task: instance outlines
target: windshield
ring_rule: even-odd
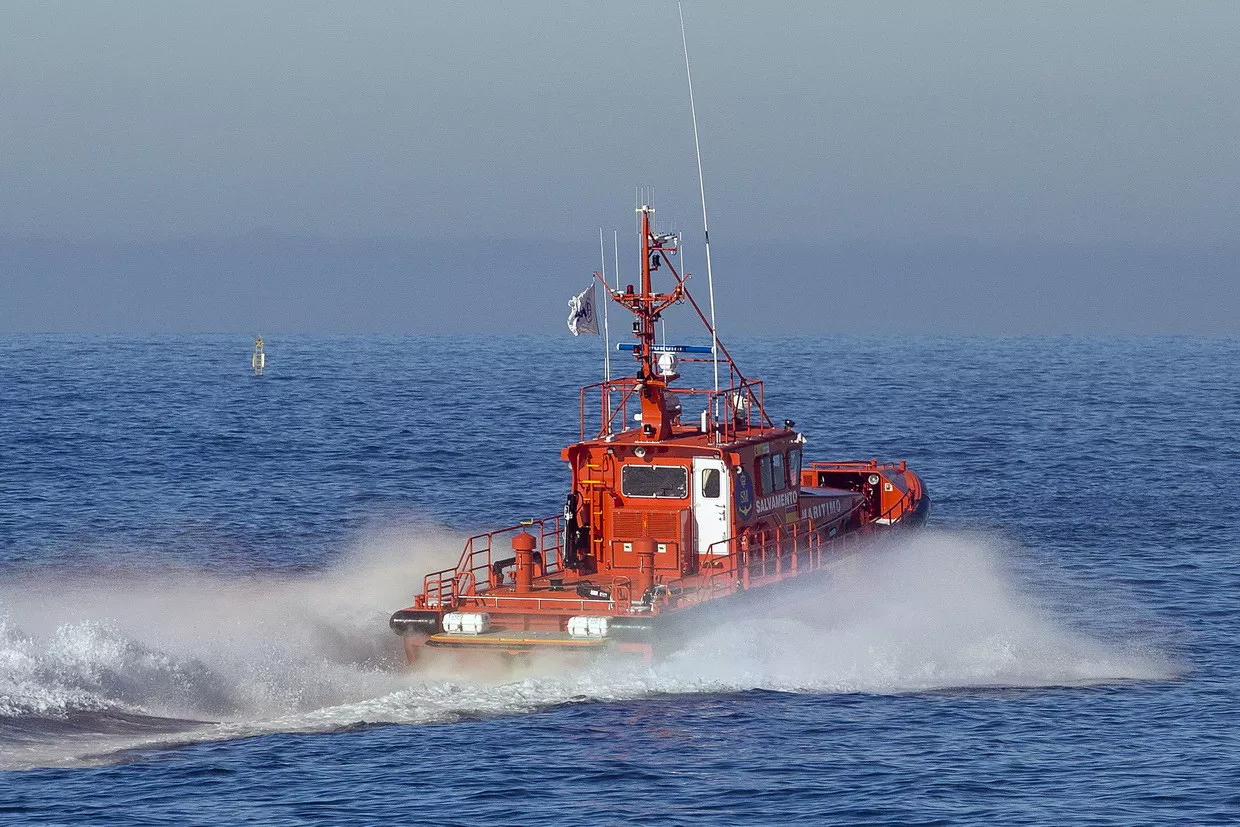
[[[686,468],[679,466],[625,466],[622,470],[622,494],[627,497],[686,498],[688,491],[688,477]]]

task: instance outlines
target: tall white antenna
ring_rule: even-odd
[[[620,293],[620,258],[618,244],[618,229],[613,228],[613,244],[614,266],[615,293]],[[612,400],[610,387],[607,388],[607,406],[608,410],[612,410],[611,405]],[[610,296],[607,303],[610,304]],[[606,326],[606,316],[605,318],[605,328]],[[610,423],[608,427],[610,433]],[[608,351],[610,353],[609,344]]]
[[[610,296],[606,296],[603,301],[604,319],[604,338],[605,366],[604,377],[605,381],[611,381],[610,362],[609,327],[608,316],[608,306],[611,300]],[[599,228],[600,247],[601,275],[606,290],[607,288],[606,263],[603,228]]]
[[[710,308],[710,321],[712,336],[712,357],[714,373],[714,389],[717,396],[719,390],[718,336],[717,335],[709,237],[707,210],[703,170],[698,129],[693,91],[687,39],[684,22],[682,1],[678,0],[678,7],[689,94],[699,181],[704,235],[704,244]]]

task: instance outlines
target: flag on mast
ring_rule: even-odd
[[[595,286],[593,282],[588,288],[578,295],[570,299],[568,303],[570,312],[567,321],[570,332],[575,336],[587,333],[598,335],[599,331],[596,311]]]

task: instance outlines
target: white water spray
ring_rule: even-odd
[[[1130,641],[1103,642],[1078,631],[1057,617],[1004,566],[998,542],[979,536],[925,532],[890,547],[844,560],[823,581],[795,585],[776,603],[761,602],[690,643],[669,665],[675,674],[729,686],[819,692],[899,693],[954,688],[1063,686],[1171,678],[1179,671],[1169,660]]]
[[[116,750],[296,731],[332,731],[364,722],[419,723],[531,711],[572,700],[611,700],[659,693],[730,692],[757,688],[815,693],[860,692],[898,693],[947,688],[1067,685],[1174,678],[1178,669],[1164,657],[1076,633],[1048,613],[1001,566],[995,545],[975,538],[929,534],[859,559],[809,588],[797,586],[778,603],[731,614],[652,669],[628,661],[570,668],[548,657],[511,674],[463,675],[449,662],[430,674],[405,671],[398,640],[386,627],[387,615],[409,603],[421,573],[451,563],[460,551],[458,537],[390,533],[374,536],[329,570],[305,576],[231,576],[172,570],[87,575],[51,571],[0,587],[0,768],[114,759]]]

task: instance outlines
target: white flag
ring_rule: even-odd
[[[585,333],[599,334],[596,312],[595,289],[594,283],[580,294],[570,299],[568,303],[570,311],[568,319],[568,328],[575,337]]]

